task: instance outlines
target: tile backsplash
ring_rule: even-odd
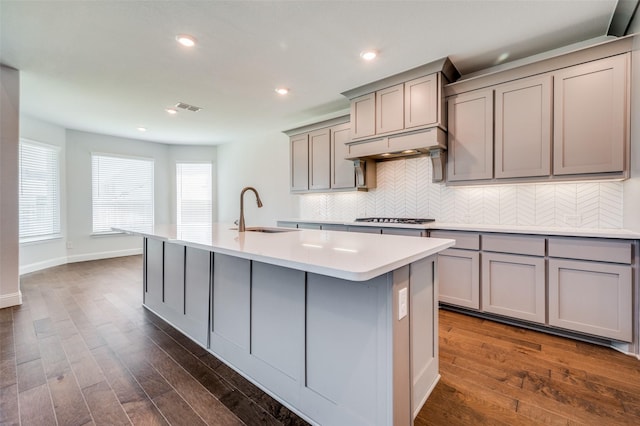
[[[431,182],[431,163],[429,158],[420,157],[411,159],[377,163],[377,188],[366,192],[353,192],[322,194],[306,194],[300,196],[300,217],[307,219],[351,221],[357,217],[417,217],[432,218],[444,222],[467,223],[494,225],[512,225],[572,227],[618,229],[623,227],[623,182],[551,183],[453,187]]]

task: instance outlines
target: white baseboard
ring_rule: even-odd
[[[142,254],[142,248],[134,248],[136,249],[131,249],[103,252],[82,254],[64,257],[23,265],[20,268],[20,275],[38,271],[44,269],[69,263],[73,263],[87,261],[95,260],[136,255]]]
[[[37,271],[48,268],[66,264],[67,262],[67,257],[61,257],[60,258],[50,259],[45,261],[37,262],[25,265],[20,266],[19,273],[21,275]]]
[[[0,295],[0,309],[1,309],[13,306],[22,305],[22,295],[20,291],[10,294]]]
[[[91,253],[69,256],[67,256],[67,263],[72,263],[95,260],[136,255],[142,254],[142,248],[136,248],[134,249],[130,249],[113,251],[103,252]]]

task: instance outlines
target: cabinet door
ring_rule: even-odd
[[[207,345],[210,291],[211,251],[187,247],[186,250],[185,269],[184,310],[184,316],[181,329],[191,337],[203,346]]]
[[[480,90],[455,96],[448,98],[448,118],[449,122],[448,133],[448,173],[447,180],[452,181],[458,181],[484,179],[490,179],[493,175],[493,90]]]
[[[545,323],[545,261],[543,257],[539,257],[483,252],[482,257],[482,311],[488,312],[539,323]]]
[[[376,110],[375,105],[376,97],[374,92],[354,99],[351,102],[351,139],[359,139],[375,135],[376,127],[375,118],[376,120]]]
[[[629,128],[628,71],[628,53],[576,66],[554,73],[554,174],[558,175],[607,172],[619,172],[625,169],[625,150],[627,145]]]
[[[145,281],[144,290],[144,305],[156,312],[162,307],[164,296],[164,245],[163,241],[151,238],[145,238],[145,271],[144,275]]]
[[[632,267],[628,265],[618,265],[606,263],[573,260],[549,259],[549,325],[594,335],[628,342],[632,342]]]
[[[438,254],[439,301],[445,303],[475,309],[480,309],[480,282],[479,278],[480,274],[479,263],[480,256],[478,251],[474,251],[455,249],[447,249]]]
[[[347,144],[350,140],[350,123],[345,124],[333,127],[331,130],[331,188],[337,189],[350,188],[355,188],[355,170],[353,161],[343,159],[349,155],[349,150]]]
[[[500,85],[495,88],[495,178],[501,178],[528,177],[533,176],[549,176],[551,171],[552,98],[552,78],[549,74],[529,79],[519,80],[512,83]]]
[[[310,166],[309,179],[309,189],[330,189],[331,163],[330,134],[329,127],[309,133],[309,162]]]
[[[305,191],[309,189],[309,157],[308,134],[292,136],[290,140],[291,154],[291,162],[290,166],[291,170],[291,191]]]
[[[404,112],[404,128],[407,129],[414,127],[424,126],[437,123],[438,119],[438,107],[440,104],[438,100],[439,90],[439,74],[435,73],[430,75],[406,82],[404,85],[404,101],[405,105]]]
[[[400,84],[376,92],[376,134],[381,134],[398,131],[404,129],[404,85]]]

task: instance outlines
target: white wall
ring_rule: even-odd
[[[239,217],[239,198],[242,188],[246,186],[252,186],[257,189],[264,204],[263,208],[257,208],[253,193],[245,193],[245,219],[248,226],[274,226],[277,220],[298,216],[298,198],[289,193],[289,140],[287,136],[279,132],[265,135],[258,139],[218,146],[218,218],[220,222],[232,222]]]
[[[18,227],[19,223],[18,210],[18,164],[19,130],[19,80],[20,76],[17,70],[0,65],[0,308],[22,304],[19,281]]]
[[[67,251],[65,243],[65,238],[67,229],[66,216],[66,158],[66,129],[28,116],[22,115],[20,123],[20,138],[57,146],[60,150],[60,202],[61,238],[20,244],[20,274],[49,267],[65,264],[67,260]]]

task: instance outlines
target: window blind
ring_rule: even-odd
[[[210,226],[212,219],[212,163],[176,163],[176,177],[177,225],[182,227],[191,225],[202,226]]]
[[[153,226],[154,199],[153,195],[154,181],[154,160],[113,156],[98,154],[92,154],[93,233],[112,232],[111,227],[128,227],[148,229]]]
[[[21,241],[44,239],[59,236],[60,230],[59,149],[54,146],[21,140],[19,147],[19,236]]]

